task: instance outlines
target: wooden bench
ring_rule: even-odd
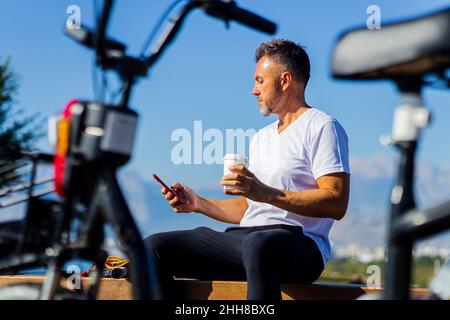
[[[354,300],[365,294],[379,294],[383,290],[379,288],[370,288],[356,284],[315,283],[306,285],[298,284],[282,284],[281,287],[282,300]],[[186,300],[245,300],[247,291],[247,283],[242,281],[209,281],[187,280],[177,280],[179,288]],[[412,288],[411,293],[414,298],[426,298],[431,292],[425,288]]]
[[[369,288],[361,285],[347,284],[316,283],[311,285],[288,284],[282,285],[282,300],[352,300],[356,299],[364,294],[373,294],[380,293],[383,289]],[[187,300],[245,300],[246,296],[247,286],[246,282],[238,281],[204,281],[180,279],[175,281],[182,296]],[[100,284],[98,300],[128,300],[132,299],[131,284],[127,279],[119,279],[103,278]],[[28,283],[43,283],[44,276],[0,276],[0,288],[8,285],[27,282]],[[430,293],[428,289],[420,288],[413,288],[410,293],[416,298],[426,298]],[[89,286],[89,278],[82,278],[82,286],[85,287]],[[65,287],[66,281],[62,280],[61,286]]]

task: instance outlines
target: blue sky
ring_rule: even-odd
[[[223,171],[221,165],[173,165],[170,152],[176,143],[170,139],[173,131],[182,127],[193,132],[194,121],[202,120],[204,130],[215,127],[224,133],[226,129],[247,128],[260,128],[275,120],[274,116],[267,118],[260,117],[256,100],[251,94],[254,66],[253,55],[257,45],[271,37],[231,22],[231,29],[225,29],[224,24],[197,11],[189,16],[177,38],[147,77],[137,87],[130,105],[140,113],[139,128],[132,161],[126,167],[138,172],[149,180],[153,171],[169,182],[177,180],[192,186],[217,185]],[[312,61],[312,75],[306,95],[309,104],[332,114],[341,122],[349,135],[351,156],[368,157],[391,150],[378,144],[379,135],[390,132],[392,113],[399,100],[394,86],[386,82],[357,83],[332,80],[330,73],[332,48],[339,33],[346,28],[365,24],[368,16],[365,9],[373,3],[381,7],[381,24],[400,18],[411,17],[448,6],[450,2],[441,0],[413,1],[409,0],[373,1],[358,0],[344,1],[295,1],[243,0],[238,2],[242,7],[275,21],[278,25],[277,37],[286,38],[305,45]],[[93,25],[93,6],[91,0],[0,0],[0,56],[11,56],[13,68],[23,77],[17,101],[28,113],[39,112],[45,117],[57,114],[71,98],[92,99],[92,54],[63,35],[62,28],[68,16],[66,10],[69,5],[79,5],[83,24]],[[129,45],[129,53],[138,53],[145,39],[159,17],[171,1],[117,0],[108,34]],[[438,165],[448,166],[450,159],[450,148],[442,146],[450,134],[449,92],[427,89],[425,93],[425,101],[433,113],[434,122],[424,133],[419,152],[420,158]],[[38,147],[49,151],[47,141],[41,141]]]

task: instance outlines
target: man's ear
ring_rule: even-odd
[[[282,90],[286,90],[291,85],[293,78],[292,80],[292,75],[288,72],[286,71],[282,73],[280,77],[280,85]]]

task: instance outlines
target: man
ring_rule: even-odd
[[[238,165],[231,168],[233,173],[222,178],[221,185],[235,188],[223,192],[236,197],[224,200],[203,199],[187,186],[175,182],[172,187],[183,192],[186,199],[182,202],[164,187],[162,192],[176,213],[198,212],[216,220],[240,225],[221,232],[202,227],[193,230],[177,231],[154,234],[146,239],[161,285],[164,298],[171,298],[172,276],[214,280],[248,280],[247,299],[266,300],[281,299],[280,282],[311,283],[319,277],[330,256],[330,246],[328,234],[334,220],[340,220],[346,213],[349,195],[349,178],[348,143],[345,131],[333,117],[306,104],[304,94],[310,72],[309,58],[301,46],[286,40],[274,40],[260,45],[256,52],[255,85],[253,91],[263,115],[276,114],[279,119],[259,131],[251,141],[249,168]]]

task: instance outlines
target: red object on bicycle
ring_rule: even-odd
[[[66,163],[66,159],[68,151],[70,135],[70,124],[72,113],[71,108],[79,102],[79,100],[72,100],[67,104],[62,113],[61,117],[58,122],[57,139],[57,144],[53,164],[55,183],[55,191],[60,197],[64,196],[63,183]]]

